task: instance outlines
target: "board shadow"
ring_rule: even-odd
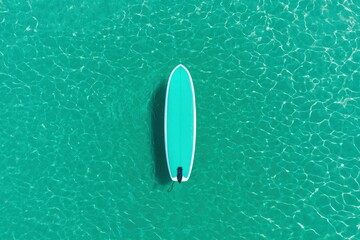
[[[163,82],[158,86],[153,94],[151,105],[151,115],[152,137],[153,157],[155,165],[155,176],[159,184],[164,185],[168,184],[171,180],[169,174],[167,165],[165,148],[164,133],[164,114],[165,106],[166,90],[166,86],[165,81],[161,81]]]

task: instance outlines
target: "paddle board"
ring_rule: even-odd
[[[166,155],[168,168],[171,179],[180,183],[188,180],[192,170],[195,150],[196,134],[196,114],[195,95],[194,88],[191,76],[187,68],[180,64],[173,69],[170,75],[167,86],[165,108],[164,130]]]

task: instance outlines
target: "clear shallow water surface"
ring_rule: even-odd
[[[359,173],[360,167],[360,54],[359,3],[355,1],[179,1],[175,4],[158,1],[66,1],[0,1],[0,170],[0,239],[347,239],[360,239]],[[185,64],[192,74],[197,97],[198,138],[194,167],[189,182],[175,186],[171,193],[166,192],[170,185],[164,154],[163,133],[163,116],[165,85],[171,70],[179,63]]]

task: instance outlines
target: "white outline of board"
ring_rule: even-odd
[[[195,152],[196,138],[196,110],[195,93],[192,78],[190,73],[187,68],[184,65],[180,64],[173,69],[171,73],[167,84],[166,95],[165,108],[164,121],[164,125],[165,145],[166,157],[169,174],[172,180],[173,181],[177,181],[177,177],[172,177],[171,172],[169,165],[168,155],[167,136],[167,112],[168,98],[169,88],[173,73],[175,72],[177,68],[181,67],[184,68],[187,73],[189,77],[191,86],[193,103],[194,116],[194,120],[193,125],[194,123],[194,128],[193,137],[194,135],[193,141],[193,145],[191,162],[188,177],[183,177],[182,180],[183,182],[187,181],[190,177],[192,170]]]

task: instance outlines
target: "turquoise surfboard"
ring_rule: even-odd
[[[183,182],[189,179],[192,169],[195,151],[196,133],[196,115],[195,94],[191,75],[186,67],[180,64],[173,69],[170,75],[167,86],[165,108],[164,130],[165,140],[165,146],[168,168],[170,176],[173,181]],[[179,180],[179,170],[181,167],[181,175]]]

